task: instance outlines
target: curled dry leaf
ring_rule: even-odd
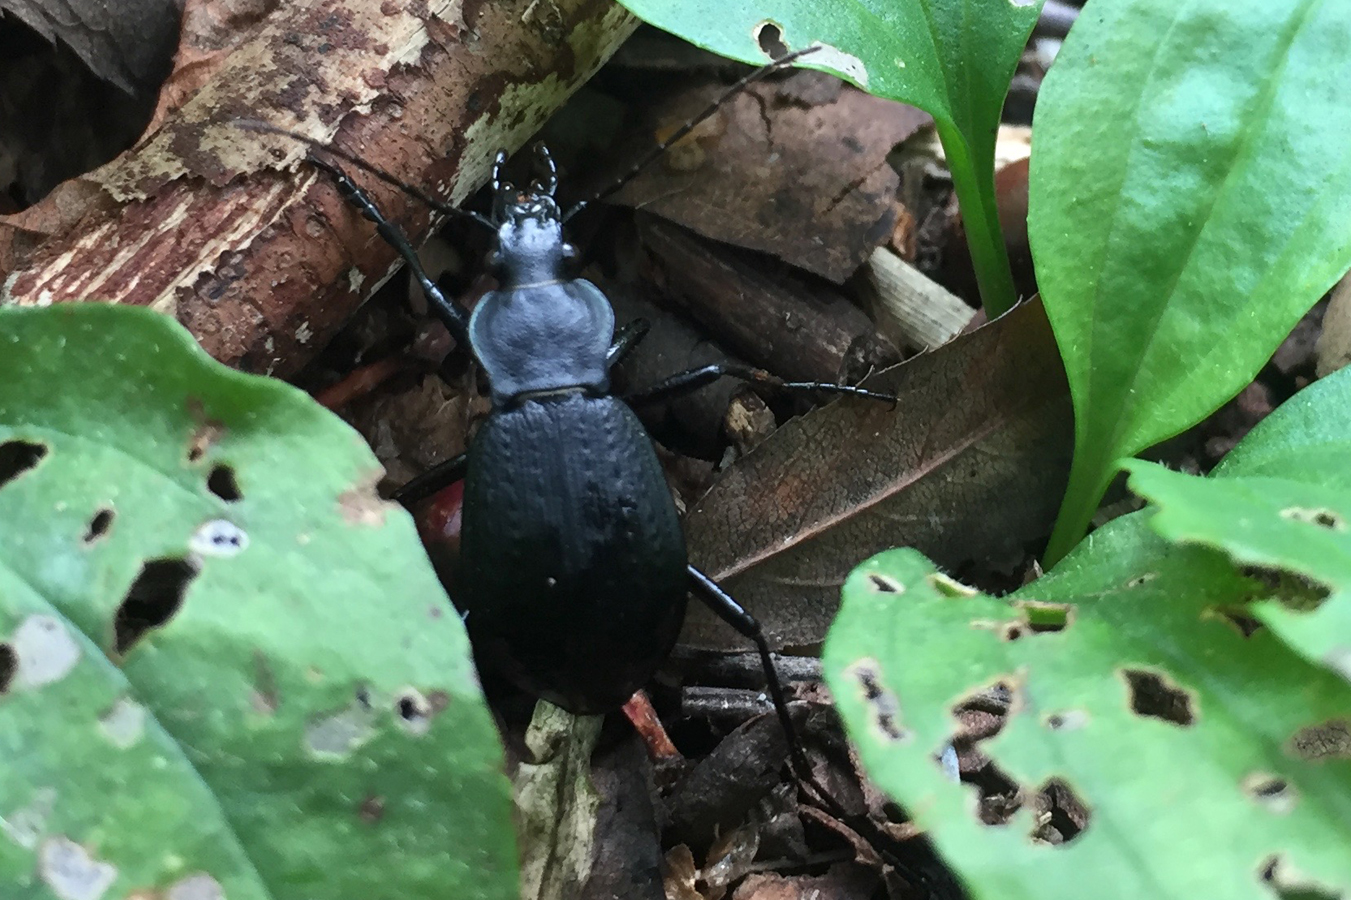
[[[1072,443],[1072,421],[1063,371],[1041,306],[1037,302],[1022,305],[992,323],[876,376],[867,386],[898,394],[898,406],[853,400],[837,402],[791,422],[730,469],[685,517],[691,561],[715,578],[761,621],[772,646],[808,646],[820,642],[839,605],[840,588],[851,567],[870,555],[895,546],[914,546],[953,572],[973,561],[1023,556],[1024,545],[1047,535],[1066,481]],[[741,639],[701,608],[692,606],[681,641],[709,648],[740,647]]]
[[[890,235],[896,220],[898,175],[886,162],[892,149],[932,120],[921,110],[863,93],[824,73],[798,72],[781,81],[754,85],[730,102],[680,151],[646,170],[619,194],[618,200],[654,213],[716,240],[774,255],[838,283],[853,273]],[[727,86],[717,83],[700,86],[667,99],[654,112],[661,138],[717,97]]]

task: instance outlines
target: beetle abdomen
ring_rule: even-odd
[[[616,399],[575,393],[524,402],[492,414],[473,441],[466,481],[458,598],[480,663],[495,668],[528,691],[579,714],[614,710],[647,681],[669,652],[683,620],[688,585],[684,539],[665,479],[646,432],[628,407]]]

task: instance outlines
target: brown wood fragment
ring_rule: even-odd
[[[29,211],[0,219],[0,304],[39,305],[92,299],[148,306],[176,316],[217,359],[248,370],[286,375],[298,370],[396,266],[395,255],[345,203],[331,184],[303,163],[305,149],[293,140],[243,131],[234,123],[240,118],[259,118],[345,148],[400,177],[458,203],[484,181],[497,148],[516,149],[594,71],[632,27],[632,17],[607,0],[555,0],[545,16],[531,0],[383,0],[298,0],[277,8],[251,40],[230,55],[203,89],[138,146],[106,166],[69,183]],[[432,216],[416,202],[382,186],[371,191],[386,212],[417,240],[427,233]]]
[[[738,355],[784,379],[834,382],[862,377],[871,369],[882,368],[899,361],[898,351],[878,335],[866,315],[829,286],[811,285],[796,277],[777,277],[756,265],[757,260],[741,251],[699,240],[687,231],[655,217],[639,217],[643,241],[662,267],[669,296]]]

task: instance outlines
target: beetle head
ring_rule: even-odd
[[[527,189],[518,188],[500,177],[507,157],[499,151],[493,170],[494,210],[493,219],[497,227],[497,241],[488,261],[503,284],[516,285],[556,280],[563,277],[564,264],[576,255],[576,250],[563,239],[562,214],[554,195],[557,184],[556,165],[544,144],[536,144],[535,149],[535,169],[537,176]]]

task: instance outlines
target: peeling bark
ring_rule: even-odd
[[[0,303],[27,305],[93,300],[150,306],[173,315],[219,360],[246,370],[286,375],[299,369],[396,267],[397,257],[324,178],[303,163],[305,148],[291,139],[240,130],[233,120],[257,117],[349,150],[451,202],[460,202],[486,180],[495,152],[521,146],[632,30],[633,19],[610,0],[314,0],[296,0],[275,11],[193,99],[132,150],[100,169],[65,184],[35,208],[0,220]],[[421,204],[383,186],[374,186],[376,202],[418,242],[430,229],[431,215]]]

